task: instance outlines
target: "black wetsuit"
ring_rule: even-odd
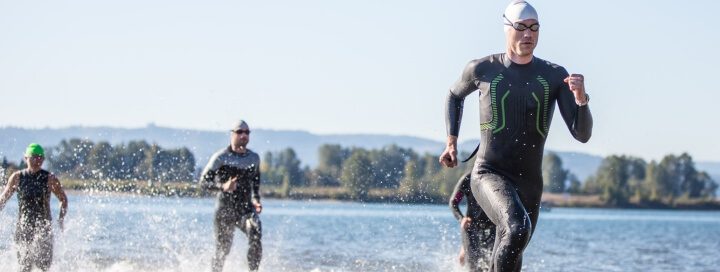
[[[528,243],[536,225],[543,186],[541,167],[544,146],[556,103],[565,122],[572,135],[581,142],[589,141],[592,129],[592,118],[588,106],[578,106],[567,84],[562,81],[569,75],[564,68],[535,57],[530,63],[522,65],[514,63],[504,54],[495,54],[469,63],[460,78],[451,89],[446,102],[446,122],[449,135],[458,136],[464,98],[476,90],[480,90],[480,112],[481,142],[473,170],[471,186],[473,194],[484,211],[496,226],[496,239],[493,252],[492,271],[520,271],[522,261],[522,253]]]
[[[19,181],[17,190],[19,210],[19,216],[15,236],[15,241],[18,248],[18,259],[20,266],[20,271],[31,271],[34,265],[43,271],[47,271],[52,263],[53,253],[53,238],[51,220],[50,197],[51,192],[48,185],[49,172],[43,170],[33,173],[26,169],[19,172]]]
[[[252,205],[253,200],[260,204],[259,186],[260,186],[259,156],[250,150],[242,154],[234,152],[228,147],[217,152],[212,156],[202,174],[202,183],[204,188],[219,191],[214,221],[216,240],[216,253],[212,261],[212,271],[221,271],[226,257],[232,246],[235,226],[248,236],[249,247],[247,257],[250,270],[254,271],[258,269],[262,255],[262,246],[261,242],[262,232],[261,222]],[[235,192],[222,192],[222,184],[235,176],[240,177]]]
[[[466,254],[469,271],[488,271],[490,268],[490,264],[495,237],[495,227],[479,205],[473,196],[470,184],[471,178],[471,171],[461,177],[456,185],[449,201],[449,205],[455,218],[460,222],[464,216],[460,210],[459,206],[463,198],[467,197],[467,209],[466,216],[472,220],[468,228],[461,232],[463,244]]]

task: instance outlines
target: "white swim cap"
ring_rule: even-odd
[[[539,21],[538,15],[535,9],[527,2],[523,0],[513,0],[507,7],[503,15],[504,24],[512,24],[519,21],[530,19],[534,19]],[[510,29],[511,27],[507,25],[503,25],[506,31]]]

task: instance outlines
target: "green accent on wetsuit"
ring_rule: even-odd
[[[574,138],[581,142],[587,142],[591,136],[593,120],[588,106],[578,106],[568,85],[564,80],[569,74],[564,68],[535,57],[530,63],[524,64],[513,63],[506,54],[495,54],[482,59],[471,61],[465,68],[459,79],[451,88],[446,101],[446,121],[448,135],[458,136],[462,115],[462,106],[466,97],[475,91],[479,91],[480,101],[480,123],[494,121],[493,131],[481,126],[481,140],[471,178],[472,194],[483,211],[496,226],[497,237],[493,249],[493,271],[517,271],[522,265],[522,255],[531,238],[537,224],[543,185],[541,166],[546,138],[556,104],[568,129]],[[499,96],[503,97],[501,104],[503,108],[505,128],[498,130],[497,106],[492,106]],[[504,77],[502,81],[497,80],[500,74]]]
[[[501,129],[504,129],[506,125],[506,105],[505,103],[506,99],[510,93],[510,91],[507,91],[505,95],[502,98],[501,102],[502,118],[502,126],[494,130],[493,131],[494,134],[499,132],[503,130]]]
[[[546,135],[549,131],[548,122],[548,108],[549,102],[550,88],[548,83],[542,76],[538,76],[537,79],[543,87],[543,124],[544,131]]]
[[[491,119],[487,122],[480,124],[482,130],[492,130],[496,128],[498,123],[497,100],[497,86],[500,81],[504,78],[502,74],[498,74],[492,81],[490,87],[491,100],[492,114]]]
[[[579,107],[575,102],[574,96],[564,80],[569,75],[564,68],[536,57],[528,64],[513,64],[505,54],[495,54],[482,59],[470,61],[460,78],[451,88],[447,100],[446,120],[448,135],[458,136],[462,113],[462,107],[465,97],[478,90],[480,95],[480,122],[485,123],[490,122],[492,130],[487,126],[483,126],[481,132],[482,145],[476,159],[483,169],[495,171],[508,176],[515,180],[534,179],[541,181],[541,165],[544,146],[556,105],[572,136],[584,143],[590,138],[592,128],[592,118],[588,107]]]
[[[541,117],[540,115],[541,111],[540,102],[538,98],[535,94],[536,93],[531,93],[532,96],[535,100],[538,106],[537,108],[536,121],[536,128],[539,134],[544,138],[545,138],[545,134],[543,132],[540,127],[540,123]]]
[[[44,157],[45,153],[44,150],[39,144],[35,143],[31,143],[26,149],[25,154],[27,156],[40,156]]]

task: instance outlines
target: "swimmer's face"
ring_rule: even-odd
[[[250,130],[248,129],[242,129],[231,132],[231,140],[233,144],[233,145],[246,147],[249,141]]]
[[[44,161],[44,156],[31,155],[31,156],[26,155],[25,157],[26,163],[31,169],[39,169],[41,168]]]
[[[539,22],[534,19],[527,19],[518,22],[515,24],[522,24],[522,28],[524,26],[525,30],[518,30],[513,27],[509,27],[509,30],[506,31],[506,39],[507,47],[514,53],[519,56],[525,57],[533,55],[533,52],[537,44],[539,35],[539,31],[533,31],[529,28]]]

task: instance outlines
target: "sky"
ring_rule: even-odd
[[[284,0],[270,1],[139,1],[135,0],[115,1],[18,1],[0,0],[0,127],[11,126],[29,128],[80,126],[143,127],[150,123],[167,127],[225,131],[238,117],[247,120],[253,128],[307,131],[320,134],[368,133],[418,136],[441,141],[445,139],[444,100],[450,87],[468,61],[506,50],[501,15],[508,1],[433,1],[411,0],[379,1]],[[625,154],[652,160],[670,153],[688,152],[698,161],[720,161],[719,127],[717,120],[720,89],[717,85],[720,40],[715,11],[720,10],[719,1],[602,1],[530,0],[538,11],[542,27],[535,55],[563,66],[570,72],[584,74],[594,120],[593,138],[586,145],[574,141],[556,111],[546,147],[553,150],[585,152],[598,155]],[[467,98],[460,140],[479,138],[477,92]]]

